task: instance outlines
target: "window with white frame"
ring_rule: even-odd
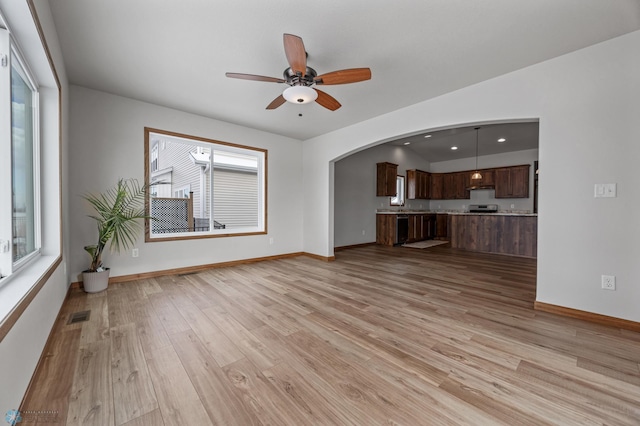
[[[405,177],[399,174],[396,178],[396,194],[394,197],[390,197],[390,205],[395,206],[404,206],[405,200]]]
[[[40,221],[39,172],[40,168],[39,147],[39,101],[38,86],[14,41],[6,30],[0,28],[0,121],[2,119],[0,153],[0,196],[2,200],[0,216],[0,269],[3,276],[12,274],[40,253]]]
[[[189,198],[190,190],[190,185],[188,184],[180,188],[174,190],[174,197],[177,198]]]
[[[253,234],[266,233],[266,172],[267,150],[152,129],[145,128],[145,173],[148,178],[147,184],[151,185],[148,207],[148,213],[151,218],[146,227],[146,240],[151,241]],[[153,149],[161,145],[160,151]]]

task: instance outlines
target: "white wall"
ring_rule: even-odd
[[[66,295],[69,282],[65,275],[65,247],[66,235],[60,225],[65,219],[60,214],[60,206],[65,209],[66,191],[60,184],[60,174],[65,181],[64,168],[66,161],[68,99],[66,95],[68,87],[66,74],[57,35],[47,0],[34,0],[36,10],[53,61],[60,81],[62,96],[61,104],[62,116],[60,120],[52,117],[58,108],[58,89],[50,78],[45,78],[50,65],[42,50],[40,38],[34,24],[26,1],[1,1],[4,13],[11,10],[10,23],[27,58],[40,83],[41,108],[44,112],[41,118],[41,157],[47,159],[41,178],[43,223],[42,242],[43,259],[38,265],[49,262],[62,255],[62,261],[27,308],[0,343],[0,375],[3,379],[3,384],[0,388],[0,413],[5,413],[10,409],[17,409],[26,390],[44,347],[50,331]],[[29,268],[24,274],[31,275],[36,272]],[[62,134],[62,152],[58,145]]]
[[[640,228],[637,224],[637,212],[640,208],[640,188],[637,177],[638,160],[640,156],[640,128],[637,124],[640,108],[640,30],[620,37],[366,121],[305,141],[303,151],[304,189],[304,250],[318,255],[331,256],[333,251],[333,161],[355,151],[407,134],[430,129],[460,125],[474,125],[497,120],[540,119],[539,146],[540,176],[537,300],[544,302],[640,322],[638,303],[640,299]],[[618,197],[611,199],[593,199],[593,184],[618,183]],[[613,292],[600,290],[600,274],[617,275],[617,290]]]
[[[268,235],[263,235],[145,243],[142,231],[138,238],[139,258],[132,258],[130,253],[116,254],[107,253],[104,260],[106,265],[111,268],[111,276],[116,276],[289,253],[302,251],[302,190],[301,145],[300,141],[158,106],[77,86],[71,86],[70,137],[70,172],[69,191],[71,199],[69,214],[72,225],[70,239],[70,269],[72,282],[78,280],[78,273],[87,268],[89,257],[82,248],[96,239],[95,222],[86,216],[91,210],[80,196],[85,193],[101,191],[114,185],[118,178],[136,178],[142,181],[144,177],[144,126],[260,148],[268,149]],[[274,238],[274,245],[269,244],[269,238]]]
[[[435,210],[467,210],[469,204],[497,204],[500,211],[509,211],[513,210],[533,212],[534,199],[533,195],[534,181],[534,163],[538,158],[538,149],[532,149],[478,157],[479,168],[489,168],[529,164],[531,165],[529,172],[529,197],[508,199],[501,198],[495,199],[495,190],[490,189],[474,190],[470,192],[470,199],[462,200],[434,200],[430,202],[430,209]],[[450,172],[471,170],[475,168],[475,157],[431,163],[430,171],[436,173]]]
[[[397,209],[401,207],[391,207],[389,203],[389,197],[376,197],[376,164],[380,162],[390,162],[398,165],[398,175],[406,176],[406,170],[416,169],[429,170],[429,163],[410,149],[398,146],[380,145],[354,154],[335,163],[335,185],[334,210],[335,214],[334,243],[336,247],[372,242],[376,240],[376,218],[375,213],[378,208]],[[428,200],[406,200],[404,208],[428,208]]]

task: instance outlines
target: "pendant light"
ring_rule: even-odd
[[[480,127],[475,127],[476,133],[476,169],[475,173],[472,174],[471,179],[474,180],[478,180],[482,179],[482,176],[478,170],[478,136]]]

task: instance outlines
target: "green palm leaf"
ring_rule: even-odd
[[[145,198],[148,187],[147,185],[140,185],[136,179],[120,179],[115,186],[99,194],[88,194],[83,196],[95,210],[95,214],[89,216],[97,222],[98,236],[97,244],[86,246],[85,249],[91,257],[91,263],[89,271],[96,271],[102,264],[101,257],[105,247],[110,240],[109,248],[113,251],[118,252],[125,250],[134,245],[141,227],[140,219],[150,218],[145,211]]]

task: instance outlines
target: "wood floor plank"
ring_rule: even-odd
[[[161,413],[159,409],[156,409],[152,411],[139,417],[135,418],[128,422],[122,426],[164,426],[164,421]]]
[[[272,367],[281,362],[280,357],[272,351],[238,322],[229,314],[225,311],[221,312],[214,307],[203,310],[203,312],[229,339],[233,339],[236,347],[257,367],[262,370]]]
[[[281,397],[289,402],[292,406],[296,406],[310,424],[329,425],[359,425],[360,421],[351,414],[334,406],[329,405],[323,395],[304,379],[303,375],[299,374],[296,370],[294,366],[279,364],[262,373],[273,385]]]
[[[171,344],[161,319],[156,315],[154,310],[150,310],[151,313],[148,318],[136,321],[137,330],[137,334],[145,354],[153,352],[154,350]]]
[[[231,386],[224,372],[220,369],[215,361],[193,332],[174,333],[171,337],[174,347],[209,416],[214,424],[227,425],[262,425],[258,417],[251,408],[249,401],[244,400],[241,393]]]
[[[153,411],[159,407],[148,370],[142,347],[138,339],[136,323],[111,328],[111,364],[116,425],[120,425],[138,417]]]
[[[156,349],[147,360],[147,361],[163,420],[165,425],[209,425],[211,421],[190,379],[172,345]]]
[[[85,309],[90,310],[91,312],[88,321],[81,323],[82,332],[81,337],[81,344],[84,345],[101,340],[109,338],[109,330],[110,326],[109,319],[109,307],[106,293],[97,293],[86,296],[87,301]]]
[[[372,357],[364,365],[394,386],[402,390],[407,391],[422,403],[424,415],[430,424],[453,424],[457,425],[469,423],[474,424],[500,424],[501,422],[484,411],[446,392],[442,392],[440,388],[422,379],[410,368],[406,366],[401,367],[382,358]]]
[[[193,302],[186,297],[175,294],[170,297],[191,329],[199,338],[220,367],[234,362],[243,358],[244,354],[238,348],[235,343],[230,340]]]
[[[298,426],[311,424],[297,406],[293,405],[288,401],[280,397],[274,386],[248,359],[243,359],[226,366],[223,369],[229,381],[241,394],[243,399],[248,402],[255,415],[265,424],[272,425],[285,425]]]
[[[65,326],[56,326],[55,332],[45,348],[42,360],[35,373],[31,386],[20,407],[21,412],[39,413],[52,411],[57,413],[56,419],[61,425],[66,422],[69,404],[78,358],[74,355],[78,353],[80,341],[81,329],[73,328],[67,331],[60,330]],[[66,317],[66,312],[62,314]]]
[[[114,425],[114,411],[111,372],[110,339],[103,339],[80,347],[78,360],[74,377],[73,387],[71,393],[67,421],[67,425]]]
[[[59,424],[152,425],[172,424],[279,425],[375,424],[418,425],[639,425],[640,411],[640,334],[535,310],[536,260],[462,251],[443,246],[420,250],[372,245],[340,251],[335,262],[321,262],[305,256],[201,271],[195,274],[171,275],[110,285],[105,293],[89,295],[78,289],[72,290],[57,319],[51,337],[22,409],[59,410]],[[70,313],[91,308],[90,322],[66,324]]]
[[[171,301],[168,295],[163,293],[155,294],[149,297],[153,311],[160,320],[164,327],[167,335],[190,330],[189,326]]]

